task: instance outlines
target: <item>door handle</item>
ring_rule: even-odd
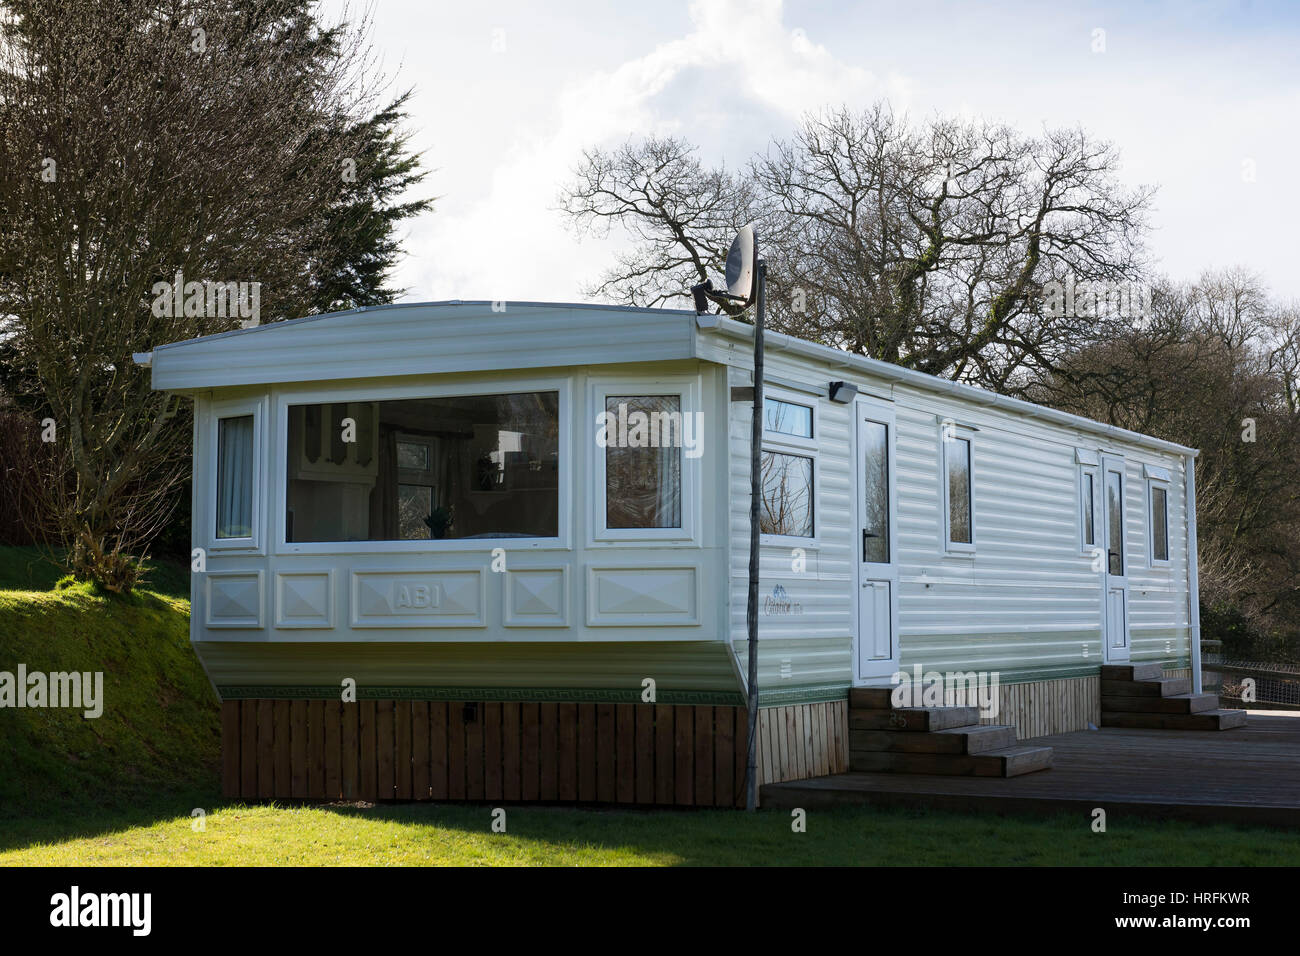
[[[862,534],[862,561],[867,563],[868,559],[867,555],[868,541],[870,539],[880,538],[879,534],[863,529]]]

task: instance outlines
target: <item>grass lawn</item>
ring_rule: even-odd
[[[810,812],[805,833],[793,833],[787,812],[685,811],[680,812],[506,807],[506,834],[491,832],[492,808],[486,805],[278,806],[212,805],[197,795],[124,811],[0,823],[0,866],[45,865],[312,865],[556,865],[560,866],[761,865],[1078,865],[1137,866],[1292,865],[1300,854],[1300,833],[1294,831],[1112,819],[1106,834],[1092,833],[1088,818],[1005,818],[861,808]],[[190,810],[207,806],[204,832],[193,831]]]

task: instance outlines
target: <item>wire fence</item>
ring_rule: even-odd
[[[1223,658],[1220,641],[1203,641],[1201,666],[1203,690],[1208,693],[1218,693],[1222,706],[1243,708],[1276,709],[1300,709],[1300,663],[1289,661],[1246,661]]]

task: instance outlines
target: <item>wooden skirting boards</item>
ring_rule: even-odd
[[[717,806],[743,806],[747,734],[746,711],[742,707],[608,703],[448,702],[369,700],[348,704],[337,701],[245,699],[222,703],[223,793],[227,798],[341,800],[481,800]]]
[[[758,758],[760,784],[794,780],[845,772],[848,768],[847,700],[761,708],[759,712],[759,735]]]

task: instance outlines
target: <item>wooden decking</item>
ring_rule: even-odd
[[[1229,731],[1209,732],[1106,728],[1040,737],[1023,742],[1051,746],[1055,754],[1052,769],[1009,779],[888,773],[851,773],[766,785],[761,789],[763,806],[783,808],[870,804],[1000,813],[1090,813],[1095,807],[1104,807],[1111,821],[1130,815],[1300,827],[1300,716],[1251,710],[1247,726]]]

